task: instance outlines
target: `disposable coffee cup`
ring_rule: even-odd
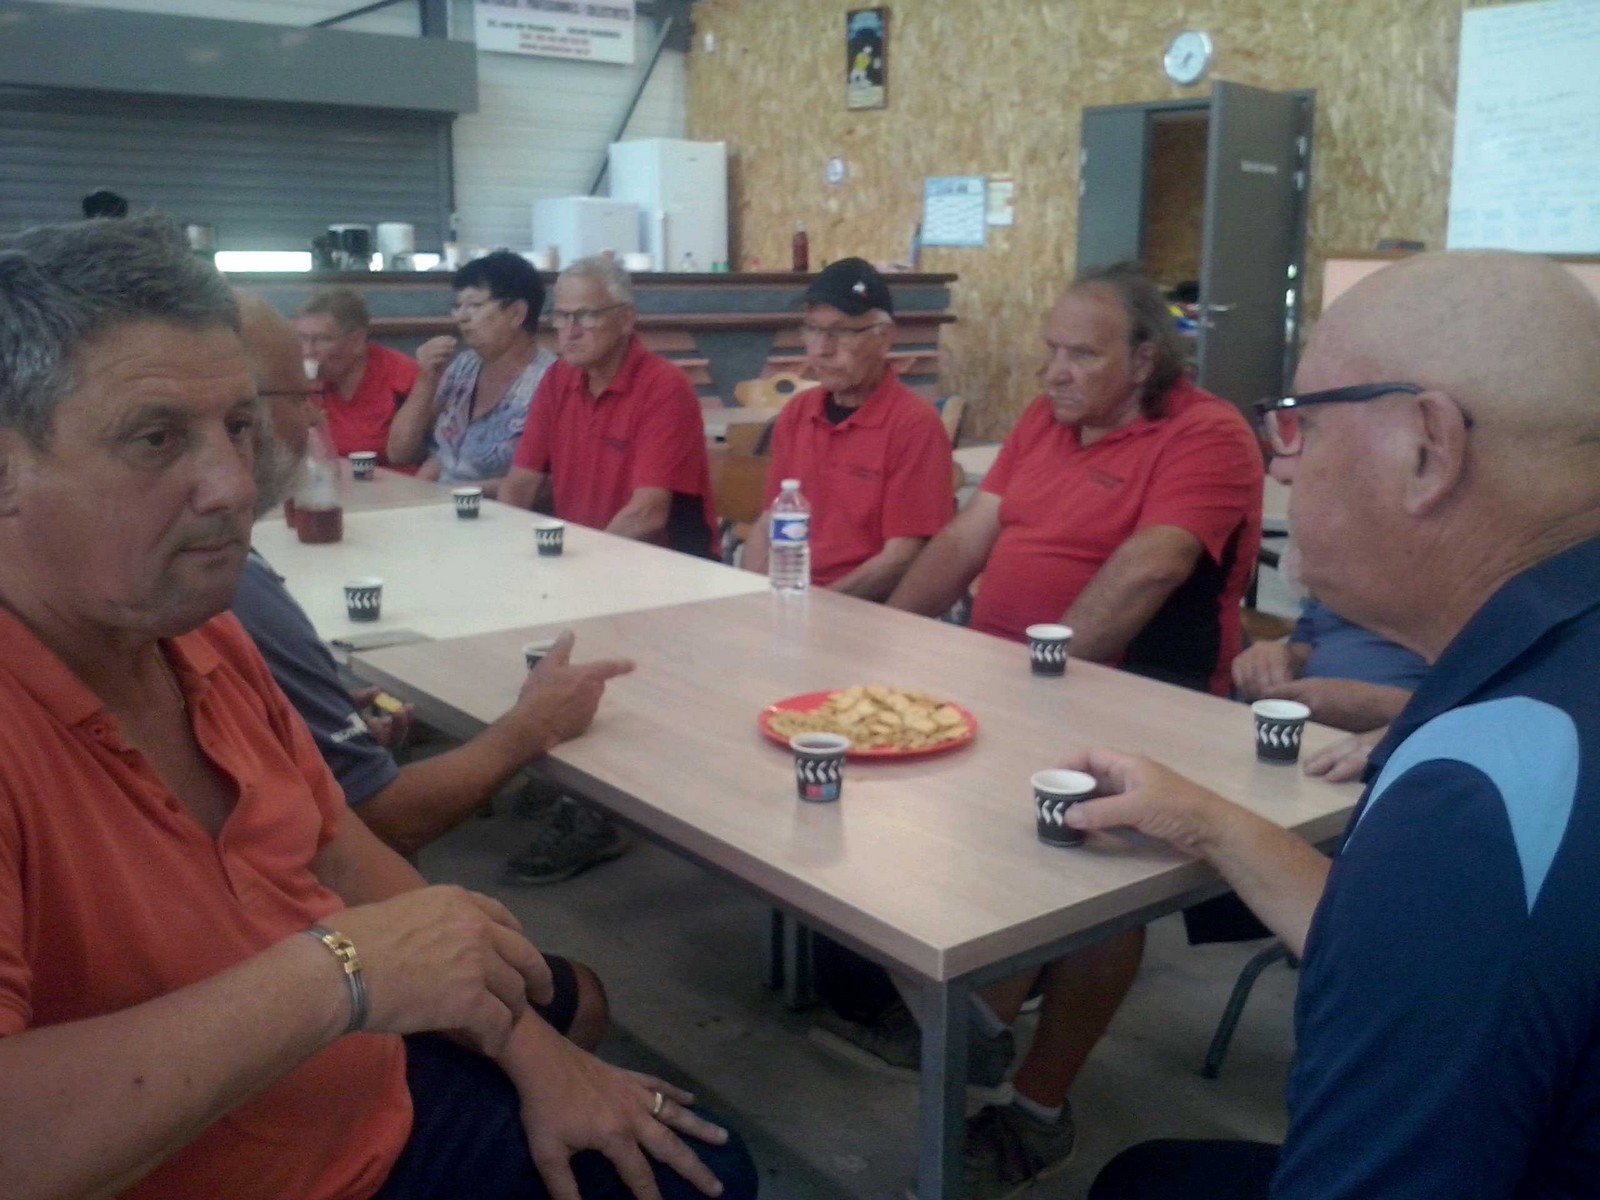
[[[1304,727],[1310,715],[1310,709],[1302,703],[1287,700],[1267,699],[1254,702],[1251,707],[1255,720],[1255,735],[1257,758],[1265,762],[1294,763],[1299,759]]]
[[[370,451],[359,451],[350,453],[349,458],[352,465],[352,475],[355,480],[362,481],[372,480],[375,476],[375,472],[377,464],[377,453]]]
[[[556,639],[551,638],[527,643],[521,648],[526,666],[529,671],[536,667],[555,645]]]
[[[798,797],[804,801],[819,803],[838,801],[841,795],[843,770],[847,753],[852,744],[849,738],[839,734],[823,733],[804,733],[791,738],[789,743],[794,755]]]
[[[1070,627],[1058,624],[1035,624],[1027,627],[1026,634],[1028,638],[1032,673],[1041,676],[1062,676],[1066,672],[1068,655],[1073,633]]]
[[[454,488],[452,492],[456,514],[460,519],[478,519],[484,489],[477,486]]]
[[[1066,769],[1051,769],[1035,773],[1030,779],[1035,803],[1037,835],[1040,841],[1056,846],[1075,846],[1086,841],[1086,833],[1066,825],[1066,813],[1073,804],[1092,797],[1098,785],[1096,779],[1087,773]]]
[[[563,553],[565,522],[551,519],[535,521],[535,532],[538,555],[548,557],[559,556]]]
[[[375,622],[380,618],[383,580],[375,577],[365,577],[352,580],[344,585],[348,619],[353,622]]]

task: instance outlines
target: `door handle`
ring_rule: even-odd
[[[1204,310],[1208,313],[1215,314],[1222,314],[1233,311],[1237,304],[1232,303],[1224,304],[1212,304],[1208,303],[1203,306]]]

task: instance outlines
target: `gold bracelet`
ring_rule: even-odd
[[[360,962],[354,945],[347,936],[314,923],[305,932],[323,944],[338,960],[344,972],[350,999],[350,1018],[344,1033],[358,1032],[364,1026],[368,1015],[367,992]]]

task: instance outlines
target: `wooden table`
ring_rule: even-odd
[[[1075,661],[1064,679],[1032,677],[1024,646],[823,591],[798,600],[752,595],[576,622],[584,656],[631,656],[640,669],[611,684],[591,733],[552,752],[544,767],[556,782],[594,799],[681,852],[724,872],[834,937],[915,980],[923,1028],[919,1196],[952,1197],[959,1183],[968,1003],[971,989],[1142,923],[1221,889],[1212,870],[1138,838],[1096,834],[1085,848],[1058,850],[1036,840],[1028,778],[1072,745],[1108,745],[1152,755],[1316,842],[1341,830],[1358,790],[1306,778],[1294,767],[1257,763],[1249,708]],[[921,760],[851,764],[839,804],[813,805],[796,800],[789,753],[759,737],[754,720],[762,706],[783,696],[874,681],[933,692],[972,709],[981,727],[971,746]],[[360,674],[417,703],[424,719],[461,736],[471,735],[509,706],[524,675],[519,646],[538,631],[530,630],[374,651],[355,660]],[[1313,725],[1304,738],[1311,753],[1339,735]]]
[[[767,591],[765,577],[568,523],[563,556],[546,558],[536,555],[532,513],[484,500],[478,520],[459,520],[451,503],[345,512],[343,541],[329,545],[303,545],[280,517],[263,519],[255,526],[253,544],[281,576],[325,641],[403,629],[432,638],[447,638],[535,624],[569,623],[584,617]],[[385,580],[380,622],[349,622],[344,608],[343,584],[358,576],[376,576]],[[351,483],[350,490],[370,485]]]
[[[353,479],[349,460],[341,460],[340,497],[347,513],[425,505],[453,505],[451,486],[417,479],[409,475],[384,468],[376,468],[373,479],[362,481]]]

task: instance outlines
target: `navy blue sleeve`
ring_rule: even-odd
[[[391,784],[400,770],[390,754],[370,733],[339,678],[335,662],[304,613],[263,559],[252,553],[241,576],[233,610],[262,653],[276,682],[309,728],[319,750],[352,806],[366,801]]]
[[[1495,1197],[1516,1196],[1571,1062],[1562,1028],[1563,1008],[1546,990],[1538,924],[1529,911],[1522,866],[1505,801],[1494,781],[1476,766],[1434,757],[1406,770],[1363,812],[1334,867],[1308,941],[1296,1018],[1299,1052],[1289,1089],[1290,1129],[1272,1195],[1279,1200]]]

